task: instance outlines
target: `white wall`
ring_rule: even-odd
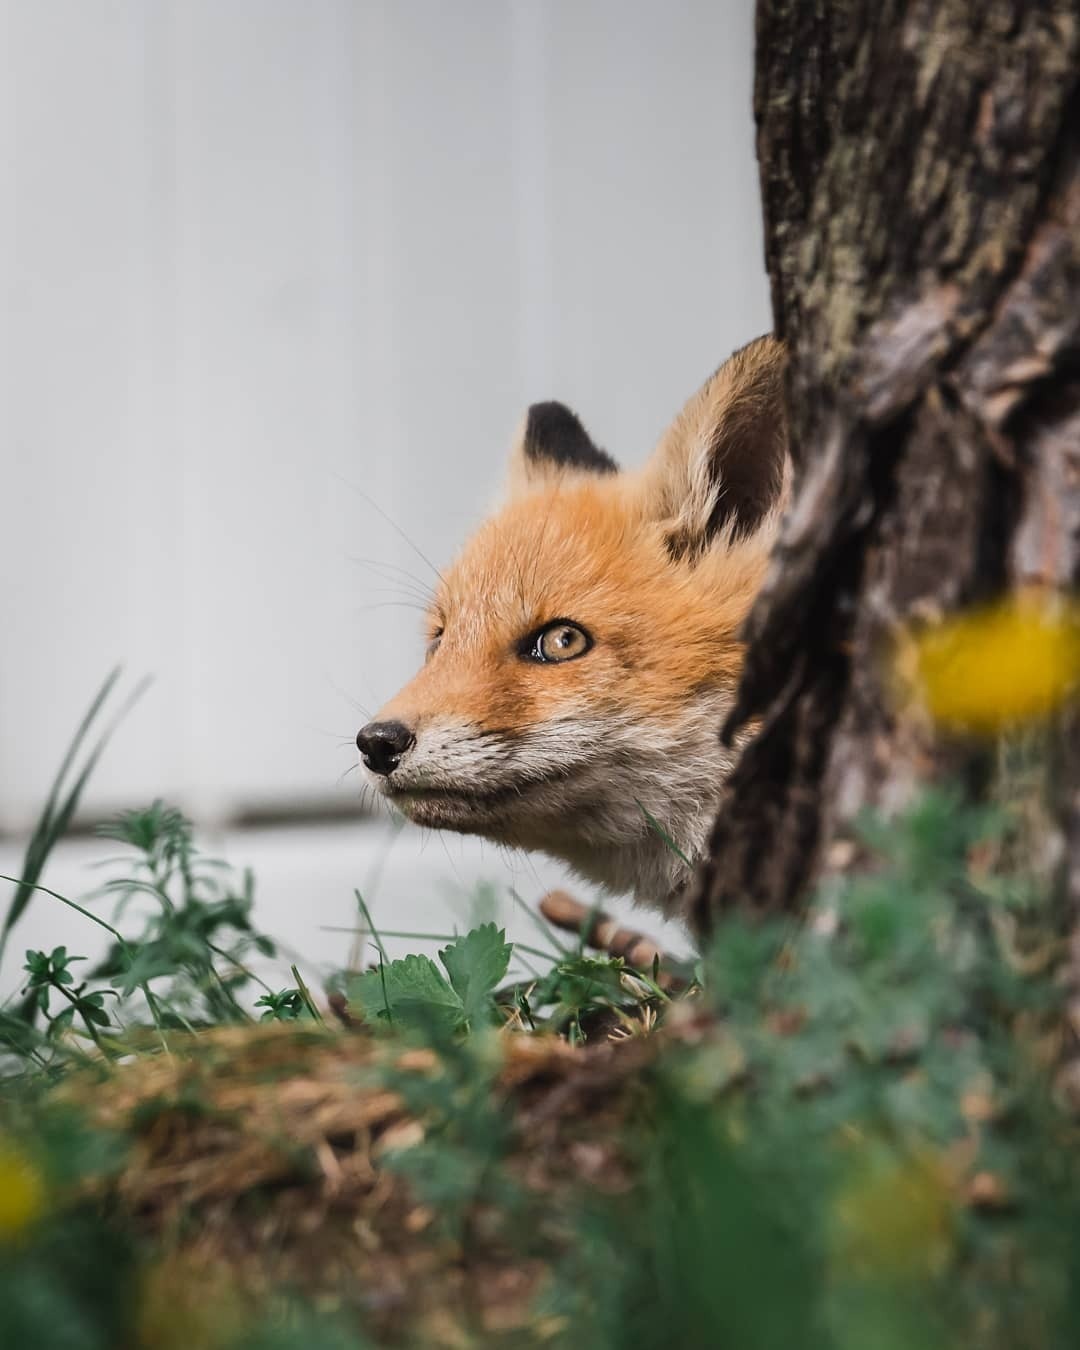
[[[770,326],[760,243],[751,110],[751,0],[0,0],[0,827],[16,829],[31,817],[82,707],[114,661],[158,682],[115,739],[89,796],[96,811],[165,794],[211,822],[244,805],[349,794],[350,741],[362,716],[348,699],[377,706],[419,658],[418,614],[377,604],[395,599],[357,559],[379,559],[427,579],[425,566],[368,500],[368,495],[436,562],[444,560],[494,495],[512,428],[529,401],[554,395],[576,405],[600,442],[626,461],[639,460],[686,395],[731,348]]]

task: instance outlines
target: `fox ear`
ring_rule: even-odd
[[[567,473],[611,474],[617,472],[617,465],[609,455],[594,444],[577,416],[563,404],[554,401],[534,404],[530,407],[519,431],[511,459],[510,474],[510,489],[512,495],[541,485]]]
[[[681,410],[642,472],[648,517],[667,524],[668,546],[674,557],[698,558],[721,533],[730,539],[752,534],[780,502],[785,489],[788,436],[783,390],[784,348],[769,336],[757,339],[731,356]]]

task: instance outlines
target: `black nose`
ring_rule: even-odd
[[[388,777],[397,768],[401,757],[415,742],[415,737],[405,725],[398,721],[370,722],[357,733],[356,743],[365,764],[372,772]]]

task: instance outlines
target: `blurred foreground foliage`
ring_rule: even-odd
[[[9,1033],[0,1166],[0,1342],[53,1347],[533,1343],[603,1347],[952,1345],[1063,1346],[1074,1339],[1080,1230],[1074,1127],[1050,1096],[1056,1045],[1052,954],[1026,944],[1025,934],[1044,933],[1038,891],[980,871],[1006,824],[930,795],[903,821],[866,828],[878,864],[822,896],[804,920],[723,924],[697,983],[674,1000],[617,961],[566,954],[529,987],[500,988],[510,951],[500,931],[486,924],[445,948],[441,968],[424,956],[386,964],[344,981],[356,1026],[333,1029],[307,1013],[303,998],[270,1000],[274,1026],[251,1026],[225,979],[210,986],[228,1031],[192,1003],[204,966],[186,920],[174,950],[158,935],[98,969],[121,997],[105,1002],[106,1025],[53,1018],[35,1041]],[[54,991],[70,958],[62,951],[26,964],[31,991]],[[568,1001],[583,1044],[573,1047],[544,1024],[544,1009],[564,1028]],[[133,969],[163,992],[138,1019]]]
[[[0,1344],[66,1350],[197,1346],[289,1350],[375,1346],[732,1347],[1066,1347],[1080,1324],[1080,1212],[1075,1125],[1052,1091],[1062,1052],[1059,920],[1049,879],[1027,861],[1024,810],[975,810],[932,792],[901,820],[864,822],[859,872],[825,886],[805,915],[754,923],[730,915],[695,968],[640,970],[553,940],[546,968],[528,979],[509,977],[514,948],[493,923],[448,940],[437,961],[418,955],[340,976],[328,1014],[302,982],[263,990],[247,959],[277,952],[251,925],[252,882],[202,858],[181,815],[159,805],[123,818],[109,834],[129,850],[122,876],[103,889],[119,901],[108,958],[83,977],[69,948],[27,953],[24,988],[0,1013],[5,1078],[0,1109]],[[103,919],[84,906],[71,916],[74,925]]]

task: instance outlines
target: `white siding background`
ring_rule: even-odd
[[[581,412],[597,439],[625,462],[639,462],[683,399],[730,349],[768,327],[751,119],[753,0],[0,0],[0,838],[0,864],[10,867],[81,711],[112,664],[156,682],[116,736],[85,799],[91,817],[162,795],[183,805],[212,838],[246,812],[339,809],[356,796],[351,740],[363,715],[391,693],[420,657],[419,620],[368,563],[428,572],[402,533],[440,563],[495,498],[512,429],[530,400],[559,396]],[[267,927],[287,927],[300,949],[318,922],[350,922],[352,888],[383,844],[380,828],[360,825],[227,838],[238,861],[266,855]],[[498,853],[455,839],[424,854],[406,830],[383,877],[395,918],[441,923],[417,892],[507,875]],[[70,844],[57,863],[78,891],[77,862],[95,846]],[[518,883],[529,893],[556,874],[548,867]]]

